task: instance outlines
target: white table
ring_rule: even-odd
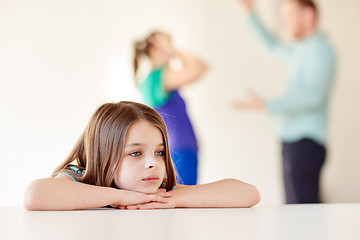
[[[125,240],[136,239],[171,239],[180,239],[184,240],[193,239],[237,239],[250,240],[254,239],[295,240],[299,239],[304,240],[333,240],[360,239],[360,204],[317,204],[312,205],[291,205],[260,207],[256,207],[249,209],[182,209],[133,211],[127,210],[99,209],[90,210],[55,212],[32,212],[26,211],[22,208],[10,207],[0,207],[0,240],[20,239],[49,240],[63,239],[67,240],[92,239],[121,239]]]

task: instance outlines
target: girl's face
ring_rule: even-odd
[[[144,120],[140,120],[133,123],[130,127],[127,133],[123,152],[119,168],[116,173],[115,180],[116,185],[121,189],[135,191],[145,193],[155,193],[159,188],[163,182],[165,171],[165,148],[162,135],[159,129],[149,122]]]

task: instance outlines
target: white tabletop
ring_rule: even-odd
[[[30,239],[43,240],[64,239],[68,240],[75,239],[122,239],[126,240],[133,239],[180,239],[184,240],[191,239],[259,239],[294,240],[298,239],[305,240],[313,239],[320,240],[335,240],[360,239],[360,204],[315,204],[311,205],[289,205],[265,207],[256,207],[248,209],[181,209],[159,210],[132,210],[96,209],[91,210],[47,212],[32,212],[26,211],[22,208],[10,207],[0,207],[0,240],[17,239]]]

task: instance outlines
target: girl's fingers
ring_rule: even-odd
[[[144,205],[139,206],[140,211],[141,210],[146,210],[155,209],[157,208],[153,205],[155,204],[150,204],[152,203]]]
[[[167,204],[156,202],[151,202],[153,203],[143,204],[139,205],[139,208],[137,208],[141,210],[158,209],[167,209],[176,207],[168,204]]]
[[[153,201],[154,202],[167,203],[171,197],[172,195],[172,193],[166,192],[160,192],[162,193],[158,193],[153,196],[155,197]]]
[[[131,210],[142,210],[159,209],[172,208],[176,207],[172,204],[163,203],[159,202],[149,202],[151,203],[147,203],[135,205],[130,205],[126,207],[126,209]]]
[[[125,207],[127,208],[125,209],[131,210],[135,210],[139,209],[139,205],[130,205]]]
[[[165,197],[167,198],[160,196],[155,196],[154,200],[152,202],[167,203],[169,201],[169,197]]]
[[[113,205],[113,207],[117,207],[119,209],[129,209],[133,210],[134,209],[138,209],[138,206],[145,204],[155,203],[155,202],[164,204],[169,202],[170,199],[172,195],[172,192],[168,192],[167,193],[165,189],[159,189],[156,193],[152,194],[136,193],[131,193],[133,198],[126,202],[122,202],[121,204],[117,205]]]
[[[136,209],[143,210],[156,209],[156,203],[154,202],[150,203],[144,204],[140,204],[136,206],[131,206],[130,210],[131,209]],[[159,202],[158,204],[160,204]]]
[[[160,188],[155,194],[156,194],[163,197],[171,197],[172,195],[172,193],[171,192],[167,192],[166,189],[164,189]]]
[[[159,193],[158,195],[165,198],[168,198],[172,196],[172,193],[168,192],[162,192],[164,193]]]

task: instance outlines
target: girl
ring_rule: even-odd
[[[140,77],[137,76],[138,69],[143,62],[139,60],[144,56],[151,61],[152,70],[143,82],[136,81],[141,91],[145,104],[154,108],[161,114],[166,123],[169,134],[169,143],[171,147],[171,156],[175,164],[182,183],[189,185],[195,185],[197,181],[198,150],[197,141],[190,121],[186,111],[185,102],[179,94],[178,89],[199,79],[206,69],[206,65],[202,61],[190,54],[175,49],[172,44],[169,35],[161,32],[153,32],[143,41],[135,43],[134,71],[136,79]],[[171,68],[169,62],[175,57],[180,59],[183,65],[181,69],[176,71]]]
[[[67,158],[55,170],[50,178],[36,180],[28,186],[24,199],[24,207],[28,210],[65,210],[84,209],[111,206],[121,209],[151,209],[185,207],[250,207],[258,203],[260,199],[257,189],[252,185],[233,179],[227,179],[208,184],[189,186],[176,184],[175,171],[170,156],[166,127],[161,117],[155,110],[142,104],[131,102],[121,102],[117,103],[107,103],[98,108],[91,118],[87,126]]]

